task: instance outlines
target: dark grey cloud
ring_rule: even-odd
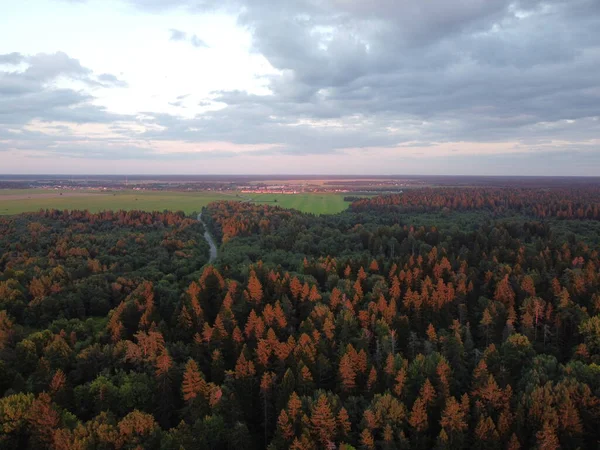
[[[224,110],[206,113],[192,120],[177,120],[163,116],[157,119],[166,129],[147,133],[151,139],[224,139],[239,143],[281,143],[290,152],[313,152],[334,151],[347,147],[403,145],[417,140],[422,146],[437,142],[475,141],[479,142],[526,142],[532,139],[586,140],[595,138],[600,114],[600,82],[596,72],[600,66],[600,2],[592,0],[466,0],[459,2],[424,0],[362,2],[343,0],[293,0],[275,3],[264,0],[229,0],[218,7],[238,13],[239,23],[251,32],[254,51],[263,55],[280,73],[267,79],[272,95],[259,96],[237,91],[215,93],[214,101],[227,105]],[[179,0],[161,3],[163,8],[172,7],[205,11],[208,3]],[[130,0],[140,8],[149,8],[148,1]]]
[[[39,54],[32,56],[27,56],[16,53],[8,54],[9,59],[18,63],[27,63],[28,67],[23,71],[8,70],[6,71],[0,71],[0,94],[6,96],[31,93],[39,90],[45,84],[55,79],[60,76],[64,76],[85,81],[93,81],[90,77],[92,71],[80,65],[79,61],[69,57],[65,53],[60,52],[53,54]]]
[[[28,66],[22,71],[10,70],[0,71],[0,127],[26,125],[33,120],[50,121],[66,121],[76,123],[108,123],[118,120],[123,120],[124,116],[109,113],[103,108],[92,104],[93,97],[88,93],[73,89],[57,88],[54,83],[61,78],[73,79],[83,82],[89,86],[120,87],[126,84],[115,76],[110,74],[102,74],[96,77],[91,70],[81,65],[79,61],[61,52],[51,54],[24,55],[16,53],[10,54],[10,59],[19,63],[24,63]]]
[[[600,0],[462,0],[456,3],[445,0],[379,0],[371,2],[348,0],[226,0],[222,2],[195,0],[123,0],[146,12],[160,13],[171,8],[193,13],[219,10],[237,14],[239,24],[251,33],[253,51],[264,56],[279,73],[265,78],[271,95],[256,95],[238,91],[215,92],[211,101],[200,102],[204,107],[214,102],[225,106],[222,110],[206,112],[189,120],[161,113],[144,120],[161,126],[141,134],[142,139],[196,142],[222,140],[242,144],[280,144],[273,152],[298,154],[337,152],[349,147],[422,147],[424,155],[435,142],[513,142],[524,150],[513,157],[523,164],[561,164],[568,160],[571,168],[579,167],[577,161],[600,168],[599,150],[587,142],[600,137]],[[25,95],[35,91],[26,77],[7,72],[0,74],[0,94]],[[73,78],[91,76],[65,55],[50,62],[37,61],[43,72],[68,71]],[[170,38],[200,47],[206,46],[197,36],[172,28]],[[499,158],[481,157],[482,164],[506,165],[514,153]],[[85,106],[90,101],[79,93],[71,92],[73,105]],[[0,56],[12,65],[22,62],[18,54]],[[562,157],[549,142],[564,141]],[[170,104],[181,107],[183,98],[178,98]]]
[[[299,120],[338,120],[351,125],[355,116],[363,117],[362,132],[374,146],[415,139],[441,142],[466,140],[483,141],[522,140],[532,136],[555,138],[588,139],[594,135],[588,132],[589,119],[600,116],[600,80],[596,72],[600,64],[600,3],[595,0],[504,1],[472,0],[448,2],[442,0],[357,2],[344,1],[312,2],[307,0],[288,3],[274,8],[271,2],[248,1],[239,21],[252,31],[255,50],[264,55],[283,75],[271,78],[270,85],[273,95],[267,97],[247,96],[234,92],[221,94],[217,99],[229,105],[228,116],[279,117],[278,125]],[[343,143],[336,128],[316,131],[332,136],[334,143]],[[573,121],[569,133],[558,131],[564,121]]]

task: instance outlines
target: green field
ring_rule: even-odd
[[[0,190],[0,215],[6,215],[37,211],[41,209],[86,209],[93,212],[104,210],[126,210],[137,209],[150,211],[155,210],[181,210],[187,213],[198,211],[209,203],[218,200],[240,200],[251,198],[259,203],[266,203],[316,214],[333,214],[346,209],[349,203],[343,201],[343,195],[322,193],[310,194],[283,195],[279,194],[245,194],[238,197],[231,193],[227,194],[215,192],[195,192],[191,193],[167,191],[126,191],[102,193],[89,192],[81,196],[68,196],[72,191],[63,191],[63,197],[57,192],[37,189],[25,190]],[[9,198],[19,195],[19,199]],[[51,194],[55,195],[52,197],[44,197]],[[84,191],[77,191],[79,195]]]
[[[45,191],[37,190],[13,191],[0,191],[0,214],[14,214],[52,208],[57,209],[85,209],[95,212],[103,210],[136,209],[152,211],[156,210],[161,211],[166,209],[175,211],[181,210],[187,213],[198,211],[204,206],[213,201],[224,199],[231,199],[231,196],[209,192],[186,193],[165,191],[155,192],[144,192],[126,191],[111,193],[90,193],[84,196],[68,197],[69,192],[64,192],[62,197],[43,198]],[[27,194],[30,198],[14,200],[2,198],[11,194]]]
[[[340,194],[318,193],[310,193],[306,194],[243,194],[247,197],[252,198],[255,203],[262,203],[280,206],[286,208],[291,208],[306,212],[317,214],[334,214],[343,211],[348,207],[350,203],[343,200],[344,195]]]

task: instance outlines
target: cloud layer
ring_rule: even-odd
[[[596,0],[467,0],[459,2],[424,0],[358,2],[354,0],[294,0],[274,3],[266,0],[230,0],[218,6],[220,13],[235,14],[239,25],[251,35],[251,51],[264,56],[275,71],[264,79],[268,95],[228,90],[214,92],[203,104],[219,105],[188,118],[161,111],[140,111],[143,115],[121,116],[94,104],[94,89],[120,89],[128,86],[113,74],[96,74],[64,53],[25,55],[14,53],[0,55],[0,116],[0,148],[19,150],[27,142],[41,142],[44,132],[22,128],[34,121],[45,122],[107,124],[114,137],[94,137],[96,155],[102,155],[102,142],[117,142],[132,151],[106,151],[107,159],[133,154],[141,158],[220,158],[206,143],[227,142],[232,146],[220,156],[235,160],[243,146],[251,145],[278,158],[306,156],[314,161],[326,154],[364,158],[381,157],[381,167],[369,169],[375,172],[402,172],[404,165],[389,166],[400,159],[417,160],[426,174],[428,163],[437,174],[444,163],[455,173],[493,172],[499,161],[539,165],[545,173],[591,174],[600,170],[600,76],[600,3]],[[126,0],[141,14],[158,15],[176,11],[197,15],[215,11],[214,2],[175,0]],[[165,24],[171,41],[188,43],[197,48],[209,47],[195,34]],[[171,106],[181,107],[188,93],[170,101]],[[197,152],[176,150],[183,145],[197,144]],[[165,143],[173,143],[173,152],[159,153]],[[75,153],[83,157],[91,152],[88,144]],[[46,140],[48,153],[57,138]],[[472,161],[473,170],[465,170],[464,161]],[[80,142],[80,138],[67,134],[65,138]],[[311,163],[306,163],[300,170],[309,171]],[[365,167],[358,161],[355,173]]]

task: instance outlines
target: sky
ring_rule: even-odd
[[[592,0],[101,0],[0,0],[0,174],[311,174],[562,175],[600,175],[600,1]]]

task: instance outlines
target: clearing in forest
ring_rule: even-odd
[[[334,214],[343,211],[349,206],[350,202],[344,202],[344,195],[331,193],[303,193],[301,194],[243,194],[253,199],[254,203],[262,203],[280,206],[284,208],[292,208],[304,212],[316,214]]]

